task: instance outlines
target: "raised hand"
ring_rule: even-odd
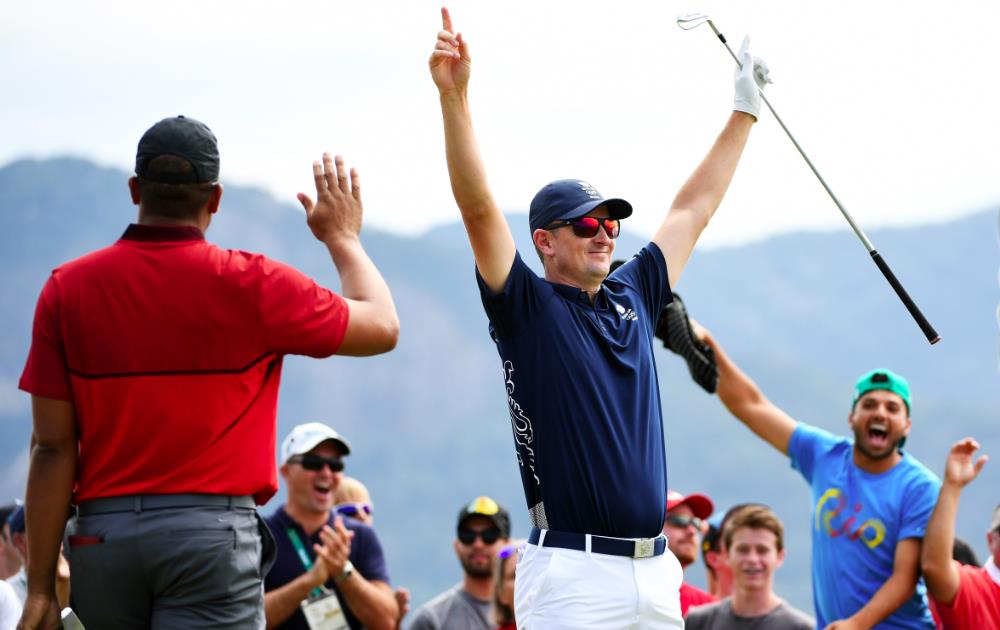
[[[322,162],[313,162],[313,171],[317,195],[316,203],[306,193],[299,193],[298,198],[306,213],[307,223],[317,239],[327,244],[331,238],[350,237],[356,238],[361,230],[363,214],[359,179],[356,169],[350,169],[350,180],[345,170],[343,158],[339,155],[332,159],[328,153],[323,153]]]
[[[984,455],[975,460],[975,453],[980,447],[979,443],[972,438],[964,438],[952,446],[946,461],[944,479],[946,483],[951,483],[963,487],[976,478],[988,460],[988,456]]]
[[[769,83],[773,83],[769,75],[769,69],[767,65],[762,59],[753,57],[749,50],[749,37],[744,37],[742,44],[737,55],[741,64],[735,74],[735,92],[734,109],[751,115],[758,119],[761,102],[760,91]]]
[[[468,46],[460,33],[455,34],[448,8],[442,7],[441,11],[442,19],[442,29],[438,34],[436,44],[429,60],[430,71],[435,84],[441,93],[449,92],[455,89],[466,90],[471,72],[471,59]]]

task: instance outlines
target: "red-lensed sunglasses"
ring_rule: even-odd
[[[614,239],[618,237],[620,230],[620,220],[612,218],[587,216],[574,219],[562,220],[554,222],[544,229],[550,230],[568,226],[572,226],[574,235],[583,238],[592,238],[596,236],[600,227],[603,226],[606,233],[609,238]]]

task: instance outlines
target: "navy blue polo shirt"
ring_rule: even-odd
[[[312,536],[307,536],[301,527],[281,507],[265,519],[276,541],[276,557],[274,565],[266,576],[264,582],[265,592],[276,589],[304,574],[306,570],[288,536],[287,529],[291,527],[297,532],[311,561],[316,562],[312,544],[322,544],[318,531]],[[390,583],[382,548],[374,530],[365,524],[350,518],[343,518],[346,529],[354,532],[349,559],[357,572],[369,581],[375,580]],[[350,628],[356,630],[364,628],[352,612],[331,577],[324,585],[336,593]],[[301,609],[297,609],[286,621],[276,628],[280,630],[310,630]],[[327,523],[332,527],[334,520],[332,513]]]
[[[651,537],[659,534],[664,521],[667,477],[662,415],[653,350],[654,326],[663,306],[672,299],[664,256],[653,242],[605,279],[593,303],[579,288],[553,283],[538,277],[517,254],[503,291],[494,295],[476,272],[482,299],[499,353],[522,482],[533,525],[548,529],[622,537]]]

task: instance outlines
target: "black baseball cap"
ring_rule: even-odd
[[[555,221],[582,217],[597,207],[602,205],[608,209],[611,218],[622,219],[632,215],[633,208],[626,200],[616,198],[606,199],[591,185],[585,181],[574,179],[555,180],[544,186],[535,196],[530,204],[529,225],[532,233],[537,229],[543,228]]]
[[[159,121],[144,133],[138,144],[136,157],[135,172],[138,177],[146,181],[168,184],[185,184],[209,182],[213,183],[218,181],[220,169],[220,161],[217,139],[208,126],[197,120],[183,116],[177,116]],[[183,173],[169,172],[159,172],[149,169],[149,163],[154,159],[164,155],[171,155],[187,161],[192,167],[192,171]]]
[[[474,499],[468,504],[463,506],[458,514],[457,527],[459,530],[467,519],[474,516],[482,516],[490,520],[500,531],[503,538],[509,538],[510,534],[510,520],[509,513],[493,499],[487,496],[479,496]]]

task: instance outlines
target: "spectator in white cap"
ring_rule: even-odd
[[[713,513],[714,506],[710,498],[702,494],[694,494],[684,495],[673,490],[668,490],[665,521],[662,532],[667,536],[667,545],[680,563],[683,570],[697,560],[701,536],[705,531],[708,517]],[[711,594],[689,584],[685,580],[680,587],[681,614],[686,618],[689,608],[716,601]]]
[[[276,540],[277,554],[275,564],[265,579],[265,612],[267,627],[285,630],[307,630],[314,628],[388,629],[396,627],[399,610],[390,584],[382,548],[374,530],[357,520],[343,518],[332,511],[336,491],[343,478],[344,459],[351,451],[349,443],[332,428],[317,422],[297,425],[282,443],[280,472],[285,482],[288,495],[287,502],[266,520]]]

